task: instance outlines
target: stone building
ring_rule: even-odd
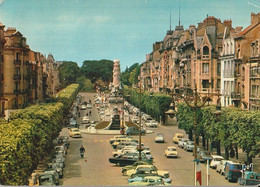
[[[259,73],[259,64],[260,54],[259,50],[260,32],[259,33],[260,27],[260,13],[257,14],[251,13],[251,23],[248,27],[238,34],[238,35],[235,39],[235,56],[236,70],[238,75],[236,82],[235,88],[235,92],[236,96],[241,96],[238,104],[241,108],[249,110],[259,110],[260,106],[260,91],[259,84],[260,86]]]
[[[3,82],[4,86],[4,92],[3,96],[5,99],[5,109],[16,109],[25,107],[28,103],[28,99],[27,92],[28,94],[29,85],[27,80],[28,76],[28,57],[30,49],[26,43],[26,38],[18,31],[14,28],[8,28],[4,33],[5,38],[6,42],[4,48],[4,61],[3,66],[4,74],[3,72],[4,78]]]
[[[5,26],[0,23],[0,116],[3,116],[4,115],[5,105],[5,100],[3,96],[4,92],[4,88],[3,83],[4,78],[3,59],[3,53],[5,41],[4,36],[4,28]]]

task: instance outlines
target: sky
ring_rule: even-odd
[[[251,12],[257,13],[260,12],[260,0],[0,0],[0,22],[7,27],[14,27],[22,33],[27,39],[27,43],[33,51],[37,51],[47,55],[52,53],[56,61],[75,61],[81,67],[84,60],[119,59],[121,66],[121,71],[135,63],[141,63],[145,61],[146,55],[152,52],[152,45],[157,41],[161,41],[170,27],[170,14],[171,16],[171,24],[173,29],[178,25],[179,15],[179,4],[181,25],[186,29],[191,25],[196,25],[204,20],[207,16],[214,16],[222,20],[231,19],[233,27],[242,26],[245,28],[250,25],[250,18]]]

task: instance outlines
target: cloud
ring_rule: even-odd
[[[248,4],[253,6],[257,8],[260,8],[260,6],[258,6],[250,2],[248,2]]]

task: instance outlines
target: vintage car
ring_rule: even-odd
[[[81,105],[81,110],[86,110],[87,108],[85,104]]]
[[[136,177],[136,175],[135,175],[138,171],[139,170],[143,170],[156,171],[158,175],[164,178],[169,178],[169,172],[167,171],[159,170],[153,165],[139,165],[134,169],[128,170],[126,173],[127,176]]]
[[[58,175],[57,171],[53,170],[47,170],[43,172],[46,174],[53,174],[55,178],[55,185],[59,185],[59,173]]]
[[[225,160],[224,159],[222,156],[218,155],[211,155],[212,159],[210,163],[210,167],[215,169],[217,165],[218,164],[219,164],[221,160]]]
[[[124,135],[116,135],[118,136],[114,136],[114,137],[110,139],[110,143],[111,145],[118,139],[124,138],[127,139],[132,139],[134,138]]]
[[[71,128],[69,132],[69,136],[75,138],[80,138],[81,137],[81,133],[78,128]]]
[[[165,156],[166,158],[170,157],[177,158],[178,157],[178,153],[176,147],[172,146],[168,146],[165,150]]]
[[[86,124],[90,123],[90,120],[88,116],[84,116],[82,119],[82,124]]]
[[[134,142],[138,143],[138,141],[133,139],[132,137],[128,138],[120,138],[116,140],[112,143],[112,147],[115,149],[121,149],[116,147],[119,145],[119,144],[124,142],[125,143],[129,142]],[[133,145],[130,143],[129,143],[129,145]]]
[[[158,122],[154,120],[150,120],[145,123],[146,127],[151,127],[155,128],[158,127]]]
[[[193,151],[194,147],[194,141],[186,141],[188,142],[184,143],[183,149],[187,151]]]
[[[38,179],[39,181],[39,186],[54,186],[58,183],[55,178],[54,174],[50,173],[44,173],[40,175]]]
[[[128,154],[121,155],[115,158],[109,158],[109,162],[121,166],[131,165],[135,162],[139,160],[139,154],[137,153],[126,153]],[[145,161],[151,164],[153,163],[153,160],[148,158],[146,154],[142,153],[141,156],[141,160],[144,161]]]
[[[226,162],[225,168],[224,172],[225,178],[226,179],[230,182],[231,181],[237,182],[238,178],[240,178],[242,174],[241,169],[242,171],[242,165],[238,163],[230,162]]]
[[[63,168],[61,164],[59,163],[48,163],[48,169],[46,170],[56,170],[59,175],[59,178],[63,178]]]
[[[158,133],[155,138],[155,142],[158,143],[164,143],[165,142],[164,137],[165,136],[161,133]]]
[[[174,137],[173,138],[173,143],[177,144],[178,142],[179,141],[184,138],[184,135],[181,133],[175,133]]]
[[[242,176],[238,179],[238,183],[241,185],[246,185],[244,186],[251,185],[259,185],[260,183],[260,173],[258,173],[250,171],[246,171],[242,173]]]
[[[178,141],[178,147],[183,148],[185,143],[188,141],[189,141],[189,139],[183,138],[182,140]]]
[[[58,145],[60,146],[55,146],[54,149],[54,153],[59,152],[57,151],[62,151],[64,154],[65,156],[67,153],[67,147],[64,145]]]
[[[226,167],[226,162],[231,162],[233,161],[225,160],[221,160],[220,163],[219,162],[216,166],[216,171],[220,173],[222,175],[224,175],[225,165]]]
[[[143,177],[141,181],[135,181],[128,184],[131,186],[161,186],[165,185],[170,186],[171,184],[164,182],[163,178],[159,176],[146,176],[148,177]]]
[[[122,175],[126,176],[127,171],[133,169],[135,169],[137,166],[142,165],[150,165],[150,163],[143,161],[137,161],[135,162],[131,165],[124,166],[122,169]]]
[[[92,108],[92,104],[88,103],[86,106],[87,109],[91,109]]]
[[[130,146],[125,146],[124,148],[120,149],[117,150],[112,152],[113,156],[114,157],[115,157],[119,156],[128,152],[132,152],[133,150],[136,151],[137,146],[133,145],[128,145]]]
[[[129,135],[135,135],[139,134],[140,130],[139,131],[139,127],[128,127],[126,130],[126,134]],[[142,128],[141,130],[141,134],[145,134],[146,132],[146,130]]]

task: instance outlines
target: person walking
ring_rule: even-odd
[[[81,145],[80,150],[80,155],[82,159],[84,157],[85,149],[83,146],[84,145]]]

